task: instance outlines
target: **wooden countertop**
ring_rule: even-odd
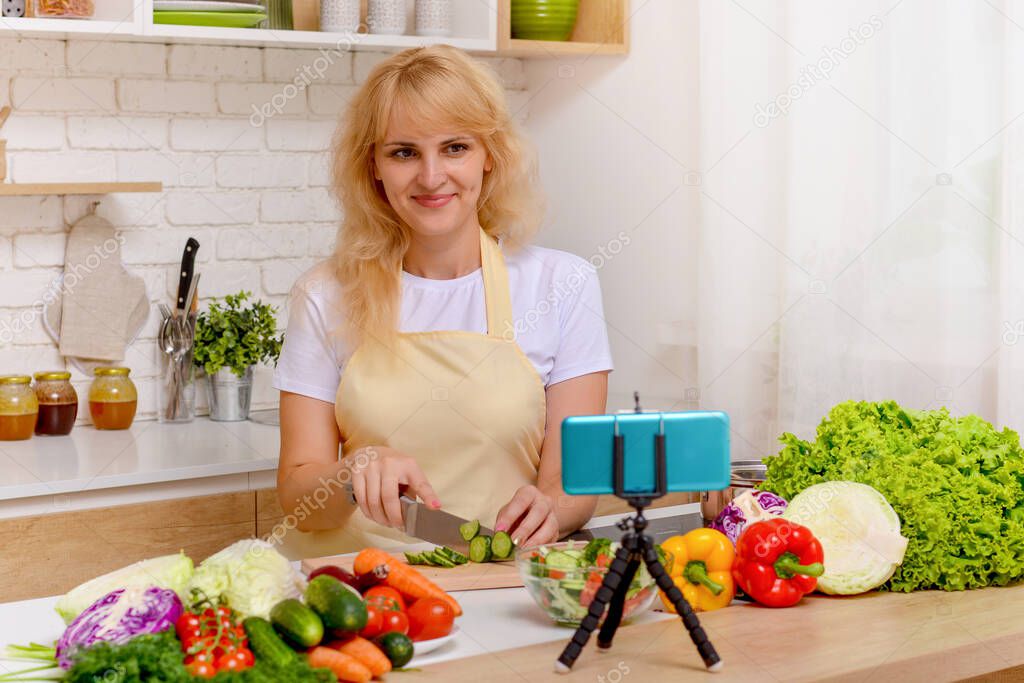
[[[701,621],[722,658],[724,669],[715,675],[706,672],[679,620],[621,627],[611,650],[598,652],[595,634],[568,677],[553,673],[552,665],[572,633],[567,628],[565,640],[441,663],[401,675],[403,682],[480,680],[488,683],[581,680],[615,683],[645,683],[664,680],[749,681],[949,681],[981,676],[998,680],[1024,680],[1024,585],[949,593],[929,591],[907,594],[873,593],[851,597],[809,596],[795,608],[773,609],[744,604],[700,615]]]

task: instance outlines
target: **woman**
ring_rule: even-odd
[[[604,412],[611,361],[597,278],[588,262],[565,252],[526,246],[542,215],[534,163],[506,106],[504,91],[492,72],[456,48],[441,45],[406,50],[379,64],[354,96],[342,120],[334,146],[333,183],[345,213],[334,256],[300,277],[292,292],[289,321],[274,383],[281,392],[281,448],[277,487],[286,521],[274,534],[291,558],[320,556],[414,541],[404,534],[400,494],[509,533],[519,546],[548,542],[579,528],[592,515],[596,500],[562,494],[560,472],[560,425],[564,416]],[[356,503],[343,491],[349,483]]]

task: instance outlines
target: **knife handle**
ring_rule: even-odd
[[[194,238],[190,237],[187,241],[183,254],[179,274],[179,283],[177,293],[176,309],[180,312],[184,311],[186,306],[189,287],[194,273],[196,253],[200,245],[198,241]]]

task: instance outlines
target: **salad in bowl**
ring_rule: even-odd
[[[587,542],[569,541],[521,549],[516,552],[516,566],[531,597],[559,625],[577,627],[586,615],[621,543],[601,538]],[[642,562],[628,589],[623,612],[623,621],[647,611],[655,600],[659,589]]]

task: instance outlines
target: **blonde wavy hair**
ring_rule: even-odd
[[[494,70],[457,48],[441,44],[407,49],[378,64],[352,98],[340,122],[333,145],[332,186],[345,215],[338,233],[334,261],[341,289],[345,323],[340,332],[352,350],[367,336],[387,341],[397,329],[402,261],[410,242],[410,229],[389,205],[382,183],[373,177],[374,148],[383,141],[392,112],[399,108],[431,123],[423,128],[450,129],[477,137],[492,159],[492,169],[484,174],[478,205],[478,218],[483,229],[510,250],[526,245],[540,226],[546,204],[539,187],[536,154],[509,112],[504,90]]]

